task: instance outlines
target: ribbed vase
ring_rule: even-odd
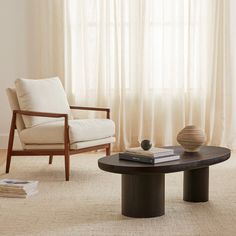
[[[186,152],[195,152],[199,151],[199,148],[204,144],[206,140],[206,136],[203,130],[193,125],[188,125],[190,126],[187,126],[178,133],[177,138],[178,143],[183,147]]]

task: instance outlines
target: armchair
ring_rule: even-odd
[[[12,111],[12,118],[9,137],[6,167],[6,173],[9,173],[12,156],[36,156],[49,155],[49,164],[52,164],[53,156],[58,155],[64,155],[65,161],[65,178],[68,182],[70,174],[70,155],[100,149],[106,149],[106,155],[110,155],[111,145],[115,140],[114,136],[115,132],[115,127],[114,123],[110,118],[110,108],[87,107],[75,106],[69,106],[67,101],[66,96],[60,81],[58,78],[48,78],[50,79],[32,80],[20,79],[16,80],[16,89],[7,88],[7,93]],[[73,119],[70,110],[74,109],[106,112],[106,119]],[[23,150],[13,150],[13,146],[15,129],[17,129]]]

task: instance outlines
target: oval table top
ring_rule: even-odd
[[[164,173],[168,173],[200,168],[206,167],[215,164],[222,162],[230,158],[231,150],[223,147],[209,146],[202,146],[199,152],[195,152],[191,153],[189,152],[185,152],[181,146],[166,146],[162,148],[173,149],[175,154],[180,155],[180,159],[178,160],[166,162],[155,164],[145,164],[137,162],[123,160],[119,160],[119,154],[117,154],[101,158],[98,160],[98,164],[99,168],[105,171],[114,173],[127,174],[145,174]]]

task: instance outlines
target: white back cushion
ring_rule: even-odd
[[[30,79],[17,79],[15,82],[17,96],[20,108],[22,110],[55,113],[61,113],[70,114],[70,109],[65,92],[60,80],[57,76],[52,78],[34,80]],[[24,114],[23,118],[25,125],[28,128],[40,124],[54,120],[55,122],[55,118],[40,117],[26,116]]]

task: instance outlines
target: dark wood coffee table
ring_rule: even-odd
[[[198,153],[190,153],[186,152],[179,146],[170,146],[164,148],[171,148],[181,157],[179,160],[152,165],[150,164],[144,164],[130,161],[120,160],[118,154],[102,158],[98,160],[98,164],[99,168],[105,171],[122,174],[122,214],[131,217],[154,217],[164,215],[165,211],[165,173],[184,171],[184,181],[183,200],[190,202],[204,202],[208,201],[209,191],[209,166],[215,164],[225,161],[230,157],[231,152],[228,148],[209,146],[203,146]]]

